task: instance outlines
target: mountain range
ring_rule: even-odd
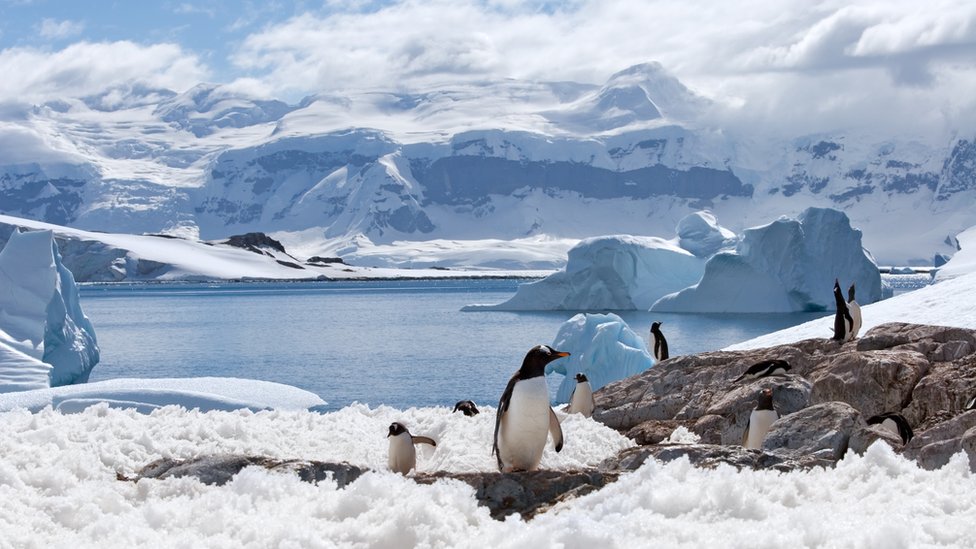
[[[226,86],[202,84],[184,92],[129,86],[82,98],[68,98],[39,105],[7,104],[0,106],[0,213],[93,231],[157,233],[211,240],[260,230],[309,256],[404,241],[551,238],[577,239],[609,233],[672,237],[677,221],[692,211],[710,209],[723,225],[737,232],[813,206],[842,209],[863,233],[865,246],[880,263],[931,264],[934,254],[956,251],[954,236],[976,222],[976,137],[953,129],[940,136],[879,135],[862,127],[815,135],[783,136],[725,125],[714,115],[717,101],[696,94],[654,62],[619,71],[601,85],[570,82],[494,81],[444,85],[421,91],[372,90],[307,97],[295,103],[250,97]]]

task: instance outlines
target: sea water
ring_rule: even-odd
[[[576,312],[460,312],[465,304],[502,302],[515,293],[519,279],[470,279],[462,280],[362,281],[333,282],[92,285],[81,287],[81,305],[95,327],[102,358],[89,379],[224,376],[280,382],[314,392],[328,402],[328,409],[338,409],[357,401],[371,406],[388,405],[401,409],[424,406],[450,406],[462,399],[494,405],[529,348],[540,343],[551,344],[559,329]],[[661,320],[672,356],[708,351],[816,318],[826,313],[723,315],[700,315],[618,311],[632,329],[646,338],[651,322]],[[558,374],[549,379],[552,395],[562,378]]]

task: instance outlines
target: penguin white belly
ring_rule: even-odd
[[[590,383],[588,382],[578,383],[573,394],[568,411],[570,413],[580,413],[587,417],[591,417],[594,409],[592,391]]]
[[[649,336],[649,348],[653,357],[654,357],[655,361],[660,361],[660,352],[657,348],[657,337],[652,331]]]
[[[750,416],[748,437],[744,448],[753,449],[759,449],[772,423],[778,419],[778,414],[773,410],[753,410]]]
[[[848,335],[848,340],[851,340],[857,337],[859,331],[862,325],[861,308],[855,301],[848,302],[849,312],[853,320],[852,326]]]
[[[411,435],[407,433],[402,433],[395,436],[389,437],[389,448],[388,465],[391,470],[406,475],[411,469],[415,468],[416,462],[416,452],[413,444]]]
[[[498,445],[500,455],[504,470],[534,470],[538,466],[547,440],[549,423],[550,406],[547,386],[543,376],[517,382],[513,388],[509,406],[501,421]]]

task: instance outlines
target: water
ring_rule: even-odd
[[[138,378],[219,376],[249,378],[290,384],[317,393],[335,410],[356,401],[374,406],[384,404],[399,407],[450,405],[463,398],[494,405],[528,349],[538,343],[551,343],[562,323],[574,314],[569,312],[460,312],[465,304],[502,302],[514,293],[519,280],[482,280],[184,284],[84,286],[81,291],[82,307],[95,326],[102,358],[91,374],[91,381],[128,377]],[[707,351],[823,316],[819,313],[760,315],[686,315],[628,311],[617,313],[638,333],[646,336],[652,321],[661,319],[672,356]],[[554,391],[562,377],[550,375],[550,386]]]

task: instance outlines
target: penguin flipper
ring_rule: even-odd
[[[432,438],[424,436],[411,436],[411,442],[414,444],[428,444],[432,446],[436,447],[436,442]]]
[[[554,448],[556,452],[560,452],[563,445],[563,435],[559,421],[553,409],[550,406],[549,423],[549,432],[553,439]]]
[[[750,427],[750,425],[751,415],[750,418],[747,418],[747,422],[743,433],[741,446],[745,447],[748,440],[748,438]]]
[[[501,471],[503,466],[499,450],[499,434],[502,417],[508,410],[515,384],[518,380],[518,372],[516,372],[509,381],[500,399],[496,413],[495,429],[494,430],[492,454],[496,456],[498,466]]]
[[[596,408],[595,399],[594,395],[593,394],[591,390],[590,398],[592,407],[594,409]]]

